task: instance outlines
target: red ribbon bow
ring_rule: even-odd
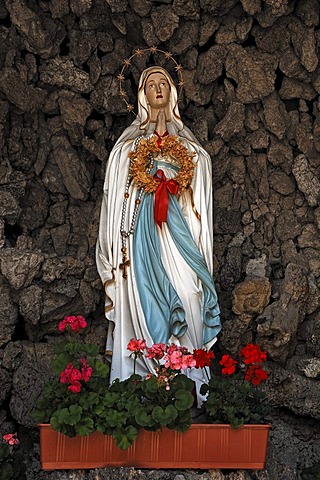
[[[154,212],[154,219],[161,229],[162,227],[162,222],[167,222],[167,217],[168,207],[169,201],[168,192],[172,194],[177,194],[179,189],[178,183],[173,179],[167,180],[165,174],[160,168],[154,175],[154,179],[160,183],[155,193]]]

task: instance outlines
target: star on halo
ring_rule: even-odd
[[[123,64],[127,67],[131,65],[130,59],[125,59],[123,62]]]
[[[133,105],[128,103],[127,106],[127,108],[128,112],[132,112],[134,110],[134,106]]]
[[[178,64],[175,68],[176,71],[179,72],[183,69],[183,68],[181,64]]]
[[[124,75],[120,74],[117,76],[117,79],[121,82],[125,80],[125,79]]]
[[[164,54],[166,59],[171,59],[172,57],[172,53],[170,52],[165,52],[165,54]]]
[[[137,49],[136,51],[135,49],[135,55],[140,56],[142,55],[143,51],[141,49]]]
[[[149,48],[151,49],[149,49],[152,54],[155,54],[157,51],[158,50],[157,47],[153,46],[151,47]]]

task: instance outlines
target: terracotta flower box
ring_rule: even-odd
[[[52,430],[51,426],[46,424],[40,424],[41,464],[43,470],[66,469],[82,469],[125,466],[129,467],[157,469],[174,468],[187,468],[206,469],[215,468],[264,469],[268,436],[271,425],[245,425],[237,429],[233,429],[228,425],[193,424],[186,433],[180,433],[165,428],[155,432],[141,431],[132,447],[125,451],[121,450],[116,446],[112,437],[98,433],[94,433],[86,437],[78,437],[70,438]]]

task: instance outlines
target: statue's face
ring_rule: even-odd
[[[170,93],[170,86],[164,74],[159,72],[156,72],[149,75],[145,85],[145,93],[150,106],[153,109],[161,109],[167,107],[169,103]]]

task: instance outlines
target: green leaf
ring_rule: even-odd
[[[174,421],[178,415],[178,412],[176,408],[172,405],[168,405],[167,407],[163,408],[159,406],[155,407],[152,412],[152,416],[156,422],[158,422],[160,425],[165,426]]]
[[[98,377],[106,378],[107,377],[109,372],[109,366],[103,363],[98,360],[96,360],[93,367],[93,376],[100,376]]]
[[[182,390],[178,390],[175,395],[176,400],[174,404],[177,410],[182,410],[180,411],[186,410],[191,408],[194,402],[194,398],[192,394],[190,392]]]
[[[116,442],[116,445],[121,449],[125,450],[129,448],[133,443],[136,439],[138,434],[138,430],[134,427],[130,425],[131,426],[129,426],[122,430],[114,431],[113,436]]]
[[[109,408],[113,406],[114,405],[116,405],[119,398],[119,394],[111,392],[107,392],[104,397],[103,399],[103,403],[105,407]]]
[[[135,418],[136,422],[143,427],[152,427],[154,424],[154,420],[152,416],[153,415],[148,414],[144,408],[142,408],[136,413]]]
[[[77,405],[72,405],[68,408],[58,409],[52,416],[50,420],[51,425],[54,430],[59,430],[59,425],[64,424],[73,426],[80,421],[82,412],[83,411],[81,407]]]
[[[76,427],[76,431],[78,435],[84,436],[88,435],[94,431],[94,423],[92,419],[88,417],[84,417],[86,418],[82,418],[81,421],[77,423]]]
[[[92,407],[94,405],[98,405],[100,401],[99,395],[97,393],[93,392],[89,392],[86,396],[84,396],[79,399],[79,403],[84,409],[88,409]]]
[[[109,410],[108,410],[105,416],[105,420],[110,427],[115,427],[119,428],[125,424],[127,420],[127,415],[123,412],[119,412],[115,410],[111,409]]]
[[[0,480],[12,480],[13,478],[13,469],[11,465],[11,464],[6,462],[0,465]]]

